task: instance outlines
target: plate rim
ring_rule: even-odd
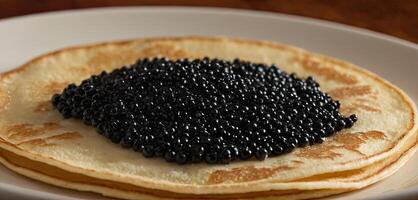
[[[206,7],[194,6],[114,6],[112,7],[82,8],[76,9],[52,11],[16,16],[0,19],[0,26],[4,25],[4,23],[15,23],[21,20],[30,20],[34,18],[38,18],[40,19],[54,17],[64,17],[67,15],[73,15],[74,13],[87,14],[101,14],[101,12],[133,12],[131,11],[140,12],[153,12],[157,11],[164,12],[175,12],[182,13],[186,12],[193,13],[201,13],[203,12],[211,14],[216,13],[226,15],[245,15],[249,17],[264,17],[275,18],[292,22],[297,22],[303,24],[309,24],[322,27],[346,31],[364,36],[377,38],[389,42],[393,42],[413,49],[418,51],[418,44],[398,37],[383,33],[363,28],[337,22],[298,15],[281,13],[280,12],[234,8],[214,7],[210,6]]]

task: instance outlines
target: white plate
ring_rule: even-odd
[[[142,37],[184,35],[219,35],[269,40],[301,47],[316,52],[325,54],[349,61],[368,69],[382,76],[406,91],[417,103],[418,96],[417,82],[418,68],[418,45],[384,35],[360,29],[338,24],[300,17],[261,12],[225,9],[170,7],[132,7],[130,8],[113,8],[58,12],[14,18],[0,21],[0,70],[2,71],[16,67],[33,57],[52,50],[73,45],[112,40]],[[405,166],[394,175],[387,179],[362,190],[332,197],[346,199],[397,199],[418,197],[418,155],[416,154]],[[94,199],[103,198],[98,195],[62,189],[27,179],[11,172],[4,167],[0,167],[0,198],[75,199]]]

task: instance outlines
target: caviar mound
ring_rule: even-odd
[[[130,66],[125,66],[108,73],[104,71],[85,80],[78,86],[70,83],[61,94],[55,94],[52,98],[52,103],[65,118],[80,118],[85,124],[95,126],[99,133],[126,148],[131,148],[142,153],[146,157],[162,157],[168,161],[181,164],[203,162],[212,163],[228,163],[236,159],[246,160],[254,157],[260,160],[289,152],[296,148],[323,142],[323,138],[343,129],[352,127],[357,120],[355,114],[345,118],[339,112],[339,102],[332,100],[330,96],[320,90],[319,85],[312,77],[301,79],[294,74],[287,74],[276,67],[242,61],[236,58],[233,62],[208,58],[192,60],[183,59],[174,61],[164,58],[142,59]]]

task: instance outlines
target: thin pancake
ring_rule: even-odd
[[[0,146],[6,149],[5,143],[12,146],[10,150],[25,157],[69,171],[101,179],[106,179],[147,188],[182,193],[203,194],[246,193],[266,190],[264,183],[288,181],[321,174],[358,169],[390,157],[402,151],[407,143],[416,139],[414,135],[416,128],[416,108],[410,99],[400,90],[373,74],[348,63],[324,56],[313,54],[297,48],[265,42],[222,38],[190,37],[146,39],[109,43],[65,49],[42,56],[31,61],[16,70],[3,74],[0,81],[0,136],[4,141]],[[343,114],[357,113],[360,121],[351,129],[338,133],[322,144],[299,149],[287,155],[271,158],[261,162],[257,161],[237,162],[227,165],[214,165],[198,164],[181,166],[158,159],[147,159],[135,152],[121,148],[97,134],[93,128],[85,126],[76,120],[64,120],[48,103],[50,96],[64,88],[70,82],[79,82],[92,74],[129,64],[141,57],[152,57],[163,56],[174,58],[193,58],[206,56],[227,59],[239,58],[255,62],[274,63],[289,72],[295,72],[301,76],[313,75],[319,82],[323,90],[328,92],[335,98],[340,100]]]

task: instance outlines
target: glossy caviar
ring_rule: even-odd
[[[79,118],[86,124],[96,127],[98,132],[113,142],[142,153],[146,157],[161,157],[168,161],[180,164],[205,162],[210,163],[228,163],[234,160],[244,160],[255,158],[260,160],[290,152],[295,148],[322,142],[327,137],[345,128],[350,128],[358,120],[354,114],[346,118],[339,113],[340,104],[325,93],[320,91],[319,84],[311,77],[301,79],[292,74],[287,74],[275,66],[245,62],[237,59],[232,62],[209,58],[190,60],[185,59],[173,61],[163,58],[143,59],[132,65],[116,69],[110,73],[104,72],[86,79],[79,85],[69,84],[61,94],[55,94],[52,98],[52,103],[65,118]]]

